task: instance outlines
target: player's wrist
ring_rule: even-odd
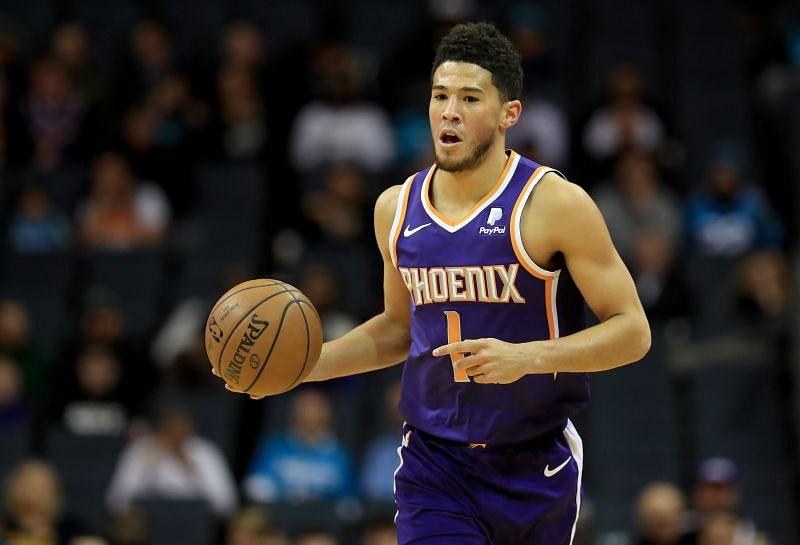
[[[552,363],[552,351],[553,347],[551,342],[547,341],[531,341],[528,362],[529,374],[546,374],[556,372]]]

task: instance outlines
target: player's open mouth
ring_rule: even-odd
[[[439,136],[439,140],[442,147],[447,148],[455,146],[460,143],[461,143],[461,139],[455,131],[450,131],[448,130],[440,132]]]

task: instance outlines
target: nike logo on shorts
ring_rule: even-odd
[[[430,221],[429,223],[423,224],[412,229],[411,230],[410,225],[407,225],[404,231],[404,237],[408,237],[414,234],[424,228],[431,225]]]
[[[548,463],[544,469],[544,476],[548,478],[552,477],[564,468],[572,458],[570,455],[565,461],[556,467],[550,470]]]

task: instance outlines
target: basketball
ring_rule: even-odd
[[[319,317],[313,305],[300,290],[284,282],[270,279],[257,279],[242,283],[229,290],[216,302],[210,313],[205,330],[205,343],[208,356],[215,370],[233,389],[256,396],[276,395],[288,391],[302,382],[319,359],[322,343],[322,329]]]

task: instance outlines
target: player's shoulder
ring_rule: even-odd
[[[591,235],[607,231],[599,209],[587,192],[580,186],[561,177],[558,173],[548,172],[541,179],[534,193],[527,203],[524,218],[525,228],[531,232],[545,233],[554,247],[564,252],[569,248],[575,249],[575,245],[585,241],[594,240]],[[557,230],[551,227],[558,226]]]
[[[594,208],[595,206],[590,196],[583,188],[563,177],[558,172],[550,171],[544,174],[537,185],[533,197],[529,199],[528,206],[536,209],[537,213],[543,213],[556,216],[570,215],[584,211],[588,208]]]
[[[382,214],[391,211],[393,213],[396,208],[399,197],[403,188],[403,184],[399,184],[388,187],[378,196],[375,207],[376,214]]]
[[[403,183],[391,186],[384,190],[378,197],[375,207],[375,213],[376,217],[393,217],[402,196],[404,190],[417,174],[411,174]]]

